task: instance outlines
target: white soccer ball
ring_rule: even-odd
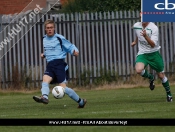
[[[56,99],[60,99],[64,97],[65,93],[64,92],[64,88],[60,86],[55,86],[52,90],[52,94]]]

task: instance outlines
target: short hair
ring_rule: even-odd
[[[45,29],[46,27],[46,25],[49,24],[53,24],[55,28],[55,22],[53,20],[49,19],[45,21],[44,24]]]

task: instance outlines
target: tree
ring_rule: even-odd
[[[62,11],[63,12],[73,13],[74,12],[86,12],[84,11],[93,12],[100,12],[113,11],[134,10],[132,11],[140,10],[141,8],[141,0],[64,0]]]

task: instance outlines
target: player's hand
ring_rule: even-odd
[[[146,31],[147,30],[141,30],[143,31],[139,33],[141,33],[141,36],[146,37],[147,36]]]
[[[133,47],[137,44],[134,40],[134,42],[132,42],[131,46]]]
[[[42,52],[40,56],[42,57],[40,58],[45,58],[44,54]]]
[[[79,54],[79,52],[78,52],[74,50],[74,51],[73,55],[76,56],[80,55]]]

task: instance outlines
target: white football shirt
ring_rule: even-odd
[[[138,56],[139,54],[150,53],[155,52],[159,50],[160,48],[160,46],[158,40],[159,35],[158,30],[158,28],[154,23],[150,22],[149,23],[145,28],[147,34],[151,40],[155,43],[155,47],[153,48],[149,45],[145,38],[142,36],[141,35],[142,30],[144,29],[142,25],[142,22],[139,22],[135,23],[133,27],[136,33],[136,35],[138,38],[138,49],[139,47]]]

